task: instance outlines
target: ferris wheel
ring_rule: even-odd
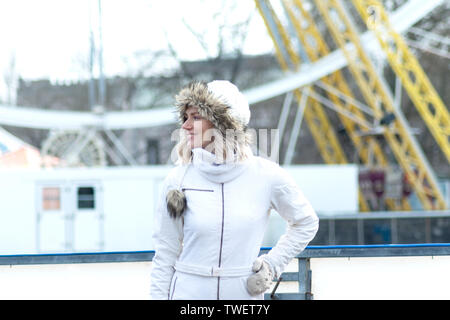
[[[57,131],[52,131],[42,145],[41,152],[43,156],[57,157],[59,160],[60,165],[67,167],[78,167],[83,166],[90,167],[103,166],[107,165],[103,142],[94,131],[90,131],[86,132],[74,130],[59,130]]]

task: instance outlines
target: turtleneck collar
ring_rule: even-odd
[[[249,160],[240,162],[234,160],[234,158],[230,160],[228,159],[224,162],[220,163],[216,157],[216,155],[202,148],[194,148],[192,151],[193,156],[192,161],[193,166],[199,170],[200,174],[210,181],[217,183],[224,183],[232,180],[242,174],[248,165]]]

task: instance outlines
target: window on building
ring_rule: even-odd
[[[147,164],[159,164],[159,141],[154,139],[151,139],[147,140]]]
[[[78,199],[78,209],[95,209],[95,191],[93,187],[78,187],[77,195]]]
[[[42,190],[42,209],[47,211],[48,210],[60,210],[61,208],[61,195],[60,188],[58,187],[44,187]]]

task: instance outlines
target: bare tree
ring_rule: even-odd
[[[244,46],[248,31],[248,27],[255,11],[253,11],[239,21],[234,20],[236,11],[239,5],[237,1],[229,1],[222,0],[221,5],[213,12],[209,12],[215,25],[208,25],[200,29],[194,27],[192,21],[187,17],[183,18],[182,22],[186,29],[192,34],[203,51],[206,61],[210,62],[212,67],[209,71],[211,78],[227,78],[231,81],[234,82],[238,76],[242,60]],[[166,34],[168,48],[172,56],[179,64],[183,78],[191,79],[195,77],[195,70],[190,69],[187,63],[182,60],[173,43]],[[229,63],[226,64],[228,69],[227,72],[223,72],[223,60],[233,60],[231,68]],[[215,32],[214,41],[208,36],[211,32]]]

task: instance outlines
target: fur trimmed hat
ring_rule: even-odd
[[[185,113],[188,107],[197,107],[201,116],[213,123],[213,125],[223,133],[228,129],[233,129],[239,131],[244,131],[250,119],[250,112],[249,105],[245,97],[234,84],[225,80],[217,80],[207,83],[199,81],[194,81],[190,83],[179,92],[175,98],[175,102],[181,123],[185,122]]]

